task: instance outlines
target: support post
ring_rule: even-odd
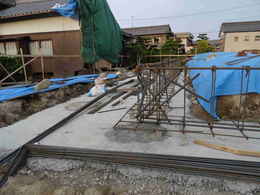
[[[20,51],[22,63],[25,80],[25,84],[26,83],[28,82],[27,73],[25,65],[25,59],[24,61],[23,51],[21,47],[20,50]]]
[[[45,79],[45,70],[44,61],[42,53],[41,54],[41,65],[42,75],[42,79]]]

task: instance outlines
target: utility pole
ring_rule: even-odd
[[[134,25],[134,16],[131,16],[131,26],[133,29]]]

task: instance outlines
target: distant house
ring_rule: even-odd
[[[45,72],[49,74],[49,75],[60,76],[74,75],[75,73],[83,68],[83,62],[80,57],[76,58],[77,57],[57,58],[52,56],[57,55],[80,55],[80,39],[81,41],[79,22],[68,18],[62,17],[51,9],[56,3],[66,3],[68,0],[47,0],[43,1],[31,1],[19,3],[14,7],[0,11],[0,54],[15,55],[20,53],[20,49],[22,49],[24,54],[39,55],[44,55]],[[33,74],[41,73],[40,59],[32,63],[30,70]]]
[[[183,32],[179,33],[174,33],[176,39],[182,40],[181,41],[181,43],[185,51],[185,53],[186,53],[192,49],[193,47],[193,41],[194,35],[193,37],[192,33],[186,32]]]
[[[24,54],[29,54],[34,56],[39,55],[44,55],[45,72],[51,76],[59,77],[75,75],[84,68],[84,63],[80,56],[81,40],[81,35],[79,21],[74,20],[61,16],[51,8],[57,3],[64,4],[69,0],[17,0],[17,6],[0,11],[0,54],[9,55],[13,55],[20,54],[21,48]],[[40,59],[35,60],[29,68],[29,69],[34,75],[41,74],[42,71]],[[124,36],[124,42],[131,38],[131,36],[126,34]],[[103,66],[100,64],[105,62],[98,62],[98,67]],[[111,66],[111,64],[104,64],[107,65]]]
[[[219,35],[221,39],[221,49],[226,52],[236,52],[244,50],[260,50],[260,21],[251,21],[247,22],[241,22],[223,23],[221,27]]]
[[[214,47],[216,51],[221,51],[221,41],[219,40],[209,40],[208,42],[210,46]]]
[[[134,35],[132,36],[140,37],[144,38],[148,46],[153,47],[159,48],[169,39],[173,37],[173,33],[171,29],[170,25],[160,25],[156,26],[148,26],[142,27],[128,28],[122,29],[127,33]]]

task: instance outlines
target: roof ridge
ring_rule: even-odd
[[[191,32],[175,32],[175,34],[181,33],[179,34],[184,33],[193,34]]]
[[[40,0],[36,1],[31,1],[27,2],[29,1],[25,2],[21,2],[16,4],[17,5],[25,4],[29,4],[36,3],[50,1],[54,1],[52,0]]]
[[[160,27],[164,26],[167,27],[165,26],[170,27],[170,25],[168,24],[164,24],[166,25],[158,25],[146,26],[136,27],[122,28],[125,29],[134,29],[147,28],[156,27]]]
[[[56,4],[54,3],[65,3],[69,0],[36,0],[38,1],[26,2],[22,2],[18,4],[14,7],[0,11],[0,19],[5,19],[18,17],[22,16],[26,16],[40,14],[54,12],[56,11],[52,10],[52,6]]]
[[[260,20],[256,20],[254,21],[249,21],[235,22],[226,22],[222,23],[222,25],[225,24],[235,24],[248,23],[258,23],[259,22],[260,24]]]
[[[31,4],[44,3],[50,2],[54,1],[52,2],[59,1],[67,1],[65,0],[38,0],[36,1],[24,2],[18,3],[15,5],[27,4]]]

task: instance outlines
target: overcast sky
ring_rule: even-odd
[[[260,20],[260,0],[184,0],[108,0],[111,8],[115,16],[122,28],[134,26],[134,27],[152,25],[170,24],[172,28],[173,32],[192,32],[195,36],[199,33],[207,33],[211,39],[216,39],[218,36],[218,32],[222,23],[224,22]]]

